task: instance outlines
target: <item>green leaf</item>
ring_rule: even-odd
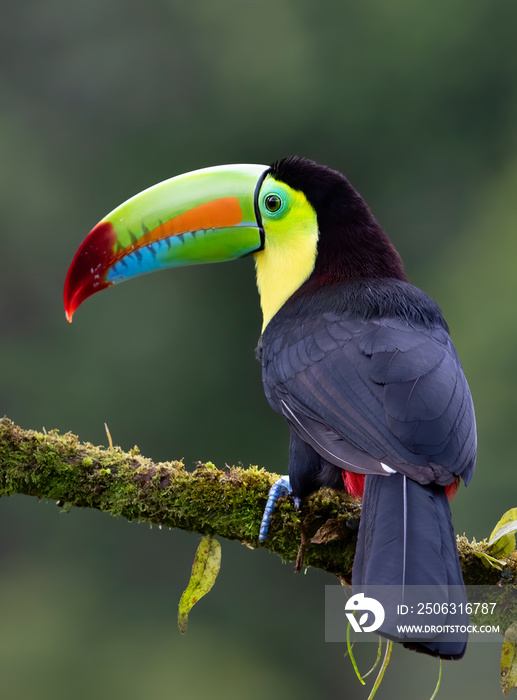
[[[490,536],[488,544],[489,549],[492,555],[499,558],[508,556],[516,549],[516,542],[514,532],[517,531],[517,508],[512,508],[505,513],[495,527]]]
[[[193,606],[205,595],[209,592],[214,584],[220,569],[221,557],[221,548],[219,542],[210,536],[204,536],[199,544],[193,564],[191,576],[189,583],[180,600],[178,614],[178,625],[181,633],[186,634],[188,625],[188,615]]]
[[[483,552],[473,551],[473,554],[482,560],[487,569],[488,568],[493,567],[497,569],[502,570],[504,566],[504,562],[497,559]]]
[[[502,648],[501,661],[501,687],[504,695],[508,695],[511,689],[517,686],[517,623],[513,623],[507,630],[505,634]]]

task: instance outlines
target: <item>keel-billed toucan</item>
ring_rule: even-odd
[[[456,488],[460,475],[468,484],[474,470],[476,439],[474,412],[470,392],[440,309],[427,295],[407,282],[400,257],[359,194],[341,173],[299,157],[279,160],[270,167],[259,165],[220,166],[180,175],[148,189],[116,208],[94,228],[80,247],[70,267],[63,296],[68,320],[87,297],[113,284],[153,270],[196,263],[222,261],[253,254],[263,316],[262,334],[259,343],[265,392],[271,407],[285,417],[290,427],[289,488],[297,501],[323,485],[346,489],[364,498],[352,579],[354,585],[435,585],[447,595],[448,586],[464,586],[446,491]],[[446,658],[462,657],[466,640],[451,642],[433,636],[415,648]],[[267,517],[260,538],[267,536]]]

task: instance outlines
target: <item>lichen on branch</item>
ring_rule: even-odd
[[[361,504],[345,494],[322,489],[305,501],[300,511],[296,511],[290,498],[282,498],[272,519],[270,534],[263,546],[258,542],[259,527],[269,488],[278,476],[257,467],[217,469],[212,463],[199,463],[193,472],[187,471],[182,462],[155,463],[140,455],[137,448],[124,452],[120,447],[104,448],[81,442],[72,433],[60,434],[54,430],[47,433],[22,429],[5,417],[0,422],[0,496],[22,494],[55,500],[67,507],[93,508],[132,520],[146,521],[168,527],[242,541],[253,547],[262,546],[279,555],[285,560],[295,561],[300,549],[300,541],[304,540],[303,565],[322,569],[350,581]],[[487,567],[475,552],[485,551],[487,543],[471,543],[464,536],[457,541],[466,584],[494,584],[500,579],[501,571]],[[506,562],[516,580],[517,563],[510,556]]]

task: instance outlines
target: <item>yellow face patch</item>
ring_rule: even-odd
[[[309,276],[314,268],[317,251],[318,231],[316,212],[301,191],[295,190],[269,176],[266,177],[258,195],[258,206],[261,214],[265,237],[264,249],[254,254],[258,287],[263,315],[263,331],[268,323],[285,302],[301,285]]]

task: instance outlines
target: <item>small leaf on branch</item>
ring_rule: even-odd
[[[325,544],[331,541],[336,540],[343,536],[343,526],[342,522],[336,519],[329,519],[320,527],[311,539],[311,544]]]
[[[494,556],[499,558],[508,556],[515,550],[516,542],[514,532],[517,531],[517,508],[512,508],[504,514],[492,532],[488,544],[489,550]]]
[[[508,695],[511,689],[517,686],[517,623],[513,623],[507,630],[505,634],[502,648],[501,661],[501,687],[504,695]]]
[[[488,568],[492,567],[497,569],[502,570],[504,566],[504,561],[501,561],[481,551],[473,551],[473,554],[482,561],[485,567]]]
[[[178,625],[181,633],[186,634],[188,625],[188,615],[193,606],[205,595],[209,592],[214,584],[220,569],[221,557],[221,548],[219,542],[210,536],[204,536],[199,544],[193,564],[191,576],[189,583],[180,600],[178,614]]]

